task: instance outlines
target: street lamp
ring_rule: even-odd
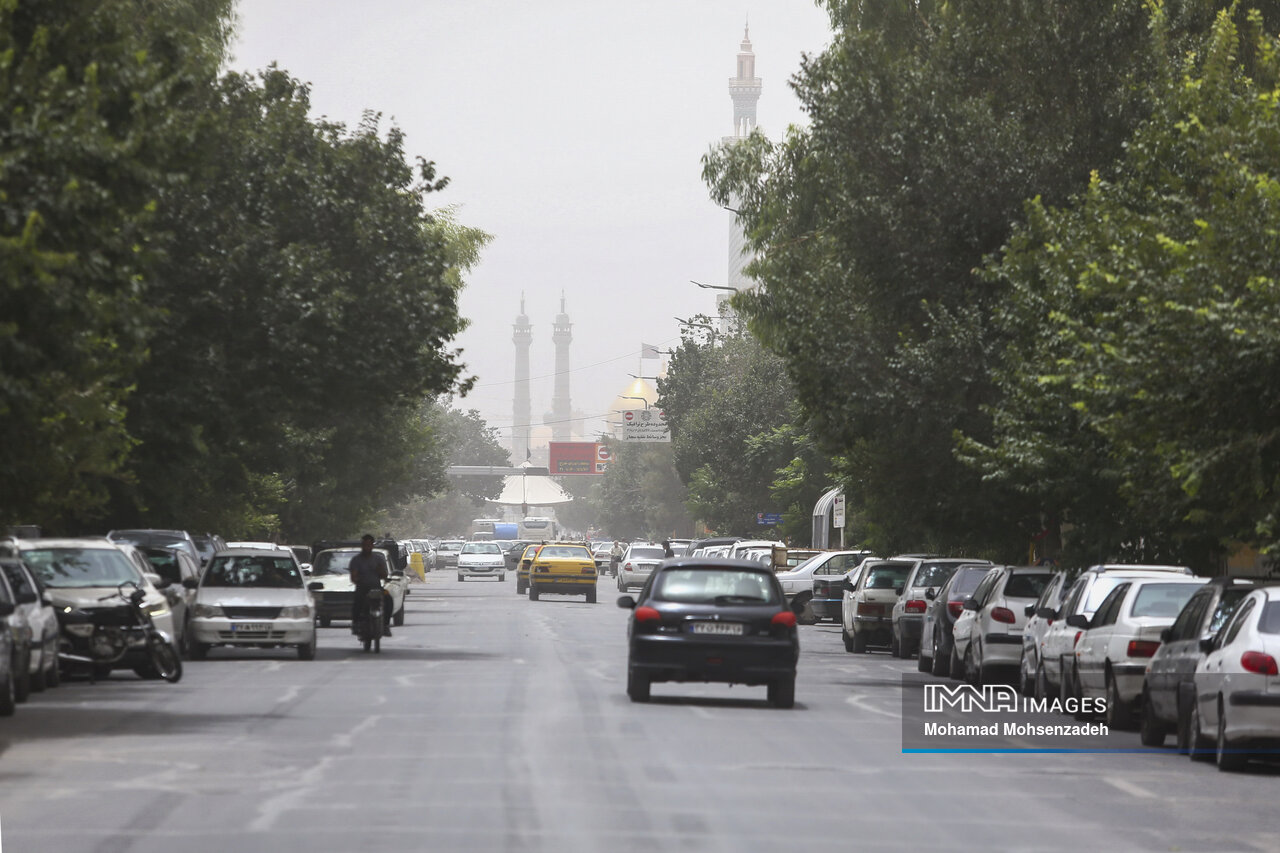
[[[633,378],[654,381],[659,381],[661,377],[651,376],[640,376],[633,374],[627,374]]]
[[[735,293],[740,292],[739,288],[728,286],[715,285],[705,284],[691,279],[690,282],[703,289],[710,289],[734,292]]]
[[[644,403],[644,406],[647,411],[650,407],[650,405],[646,398],[635,396],[620,395],[620,399],[627,399],[638,400]]]

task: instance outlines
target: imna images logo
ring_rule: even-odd
[[[957,685],[931,683],[924,685],[924,713],[945,713],[952,710],[961,713],[1083,713],[1104,714],[1106,709],[1106,698],[1068,698],[1065,702],[1058,699],[1037,699],[1029,697],[1021,697],[1016,689],[1009,685],[984,685],[980,687],[965,684]]]

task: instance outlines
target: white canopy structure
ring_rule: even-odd
[[[489,499],[489,503],[506,506],[554,506],[571,502],[573,498],[552,478],[541,473],[512,475],[504,477],[504,485],[501,493],[496,499]],[[546,467],[537,470],[545,473]]]

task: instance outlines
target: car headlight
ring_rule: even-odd
[[[283,607],[280,612],[280,617],[295,619],[308,618],[312,615],[311,608],[305,605],[291,606]]]
[[[203,604],[197,604],[193,605],[192,612],[193,617],[213,618],[221,616],[221,610],[219,606]]]
[[[168,616],[171,612],[168,602],[163,602],[146,606],[146,611],[150,614],[153,619],[159,617]]]

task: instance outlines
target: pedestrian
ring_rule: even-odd
[[[621,542],[618,540],[614,540],[610,553],[610,575],[616,577],[617,575],[619,564],[625,552]]]

